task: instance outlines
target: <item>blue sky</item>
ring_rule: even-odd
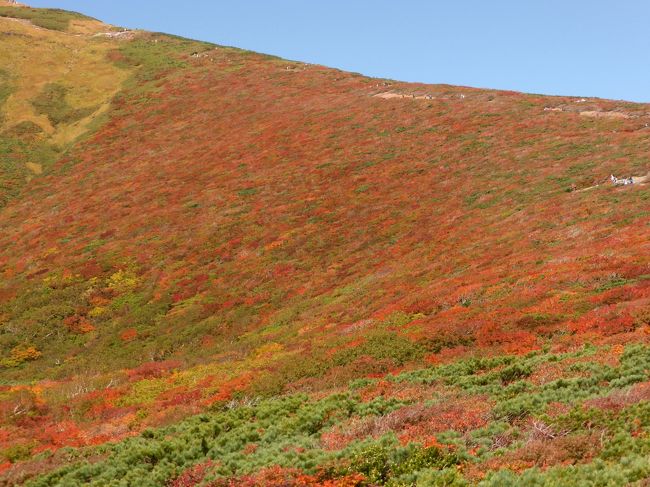
[[[598,97],[650,102],[650,0],[402,0],[396,1],[372,0],[227,0],[26,0],[31,6],[49,6],[79,11],[116,25],[165,32],[272,54],[290,59],[321,64],[368,75],[402,80],[506,89],[536,93]]]

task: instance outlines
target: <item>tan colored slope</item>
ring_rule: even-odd
[[[119,48],[124,41],[124,36],[104,35],[118,32],[115,27],[90,18],[62,13],[69,21],[51,22],[59,14],[57,10],[48,18],[43,18],[42,10],[10,8],[5,1],[0,6],[3,10],[0,19],[0,147],[3,157],[0,161],[0,208],[19,195],[30,180],[41,175],[47,175],[51,166],[83,135],[99,127],[114,95],[121,89],[130,72],[128,68],[118,67],[108,54]]]
[[[94,34],[102,31],[107,28],[111,28],[113,27],[101,21],[87,17],[84,18],[72,19],[66,31],[72,34]],[[0,0],[0,7],[11,7],[32,9],[29,5],[11,0]],[[31,23],[27,21],[22,21],[25,23]]]
[[[107,59],[107,53],[116,48],[119,41],[104,37],[87,38],[111,27],[96,21],[74,21],[77,25],[71,28],[75,33],[61,32],[37,27],[26,21],[9,18],[0,18],[0,30],[7,41],[0,43],[0,69],[8,73],[12,91],[4,106],[4,122],[1,129],[10,129],[21,122],[30,121],[39,126],[56,145],[67,144],[83,133],[89,124],[97,114],[105,109],[111,98],[120,88],[129,73],[117,67]],[[72,108],[94,108],[93,114],[73,123],[54,126],[45,114],[38,114],[32,102],[45,86],[53,82],[69,89],[65,99]]]

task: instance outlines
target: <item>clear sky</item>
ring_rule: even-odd
[[[49,6],[79,11],[116,25],[165,32],[276,55],[290,59],[320,64],[374,76],[401,80],[507,89],[536,93],[600,97],[650,102],[650,0],[370,0],[24,0],[32,6]]]

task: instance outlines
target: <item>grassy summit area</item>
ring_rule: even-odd
[[[0,5],[0,17],[26,20],[35,26],[45,29],[65,32],[69,30],[71,21],[88,20],[95,20],[79,13],[56,9],[45,9],[24,7],[6,6]]]

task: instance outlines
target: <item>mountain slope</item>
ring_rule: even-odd
[[[158,34],[118,31],[92,22],[92,29],[67,33],[0,18],[10,35],[4,49],[40,60],[43,45],[61,50],[60,71],[30,72],[26,63],[5,77],[13,87],[4,104],[3,141],[21,146],[3,160],[3,165],[40,164],[46,170],[26,183],[26,165],[17,171],[0,216],[0,346],[3,350],[2,435],[8,484],[72,462],[55,452],[62,446],[86,447],[76,454],[97,466],[72,466],[36,483],[106,481],[123,467],[140,486],[153,468],[155,486],[172,480],[186,467],[212,459],[200,472],[185,472],[189,480],[217,473],[252,485],[317,484],[333,479],[372,484],[438,476],[476,484],[488,471],[579,463],[588,477],[599,455],[617,465],[615,433],[625,436],[627,422],[607,417],[606,398],[639,423],[636,437],[644,438],[647,416],[638,403],[646,396],[650,289],[649,186],[614,187],[605,182],[609,175],[645,175],[650,138],[648,105],[387,81]],[[275,416],[293,418],[273,437],[250,436],[241,420]],[[150,461],[130,454],[157,442],[162,451],[193,451],[187,458]],[[87,447],[169,424],[208,409],[213,412],[111,447]],[[594,431],[575,417],[591,406],[608,437],[592,449]],[[42,128],[37,142],[16,142],[10,129],[28,120]],[[31,143],[57,147],[52,156],[31,155]],[[237,426],[231,440],[214,432],[223,422]],[[300,466],[299,471],[263,471],[272,466]],[[520,450],[533,442],[538,456],[526,457]],[[508,472],[487,479],[503,486]],[[381,476],[366,458],[377,458]],[[270,398],[258,405],[243,398]],[[89,54],[80,62],[73,50]]]
[[[3,41],[0,45],[0,141],[3,158],[0,168],[0,206],[4,206],[8,200],[19,192],[27,180],[41,173],[54,163],[72,142],[90,126],[97,123],[108,107],[108,103],[128,73],[105,60],[107,53],[119,44],[111,37],[110,26],[77,14],[57,11],[0,6],[0,20]]]

